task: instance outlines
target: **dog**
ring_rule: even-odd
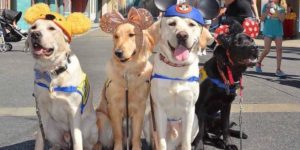
[[[207,51],[206,50],[207,46],[210,45],[214,42],[214,38],[207,28],[204,28],[201,33],[200,39],[200,43],[199,48],[200,49],[198,55],[200,56],[207,55]]]
[[[173,150],[180,147],[184,150],[191,150],[191,143],[196,134],[198,129],[197,124],[197,119],[195,115],[195,104],[197,100],[199,92],[199,87],[198,54],[201,41],[201,32],[206,29],[202,26],[204,23],[201,13],[192,6],[184,4],[178,4],[170,7],[166,10],[165,15],[148,29],[149,32],[157,43],[159,50],[154,56],[153,65],[153,71],[151,79],[151,96],[153,100],[154,115],[155,120],[152,120],[151,114],[146,114],[145,125],[145,133],[148,143],[156,143],[151,138],[152,134],[150,128],[157,127],[158,141],[157,141],[159,149],[164,150]],[[182,14],[187,14],[194,17],[188,17]],[[152,125],[154,121],[156,124]]]
[[[65,27],[66,19],[58,14],[51,13],[50,10],[47,5],[42,3],[33,6],[25,13],[25,18],[32,25],[29,29],[29,35],[27,39],[27,43],[35,61],[34,72],[35,70],[34,89],[34,96],[36,100],[39,120],[41,121],[40,128],[37,133],[35,148],[37,150],[44,149],[45,144],[44,138],[50,143],[53,149],[69,149],[80,150],[84,149],[91,150],[98,140],[98,130],[96,122],[96,113],[94,109],[89,91],[90,86],[87,79],[87,75],[82,71],[78,58],[71,51],[69,42],[71,41],[71,36],[74,30],[69,30],[68,26]],[[44,10],[48,9],[49,11],[44,13],[37,18],[30,21],[32,15],[28,14],[33,10],[41,7]],[[83,14],[72,14],[68,17],[72,18],[75,15],[83,21],[87,19]],[[83,31],[87,31],[88,27],[82,30]],[[32,11],[35,15],[38,12]]]
[[[242,73],[246,72],[247,67],[251,67],[255,65],[258,57],[258,49],[253,39],[249,36],[243,33],[243,27],[238,23],[234,21],[228,21],[229,29],[229,33],[221,34],[216,38],[219,44],[215,49],[213,57],[206,62],[200,71],[201,75],[200,93],[196,105],[196,113],[198,118],[199,132],[194,141],[195,147],[196,150],[203,150],[204,148],[203,140],[208,133],[210,129],[214,128],[212,122],[220,121],[220,127],[216,127],[216,130],[220,131],[223,136],[223,144],[221,148],[229,150],[238,150],[237,146],[230,143],[229,131],[229,127],[231,104],[235,98],[238,88],[242,89],[241,83]],[[218,119],[214,120],[219,111],[221,114],[221,120]]]
[[[114,150],[122,150],[125,145],[125,137],[131,138],[131,145],[133,150],[141,150],[141,143],[140,141],[146,104],[149,95],[150,87],[150,82],[149,82],[152,71],[152,65],[148,60],[154,45],[152,38],[144,29],[148,28],[152,23],[153,19],[150,13],[145,9],[140,8],[140,9],[131,8],[128,14],[128,19],[124,19],[122,15],[118,12],[108,13],[101,18],[100,26],[102,30],[113,35],[113,40],[114,46],[112,50],[113,54],[106,66],[106,70],[107,80],[103,88],[100,105],[97,109],[98,123],[101,145],[103,147],[110,147],[114,146]],[[128,91],[128,116],[126,112],[126,88]],[[126,127],[129,128],[130,135],[126,135]],[[130,122],[126,121],[127,116]]]

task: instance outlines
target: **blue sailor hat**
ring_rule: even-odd
[[[177,4],[169,7],[165,12],[164,16],[167,17],[172,17],[177,16],[185,18],[189,18],[193,20],[202,25],[206,24],[205,23],[203,16],[198,9],[189,5],[185,4]]]

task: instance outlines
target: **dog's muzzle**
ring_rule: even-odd
[[[184,31],[181,31],[177,33],[176,36],[178,43],[179,44],[185,46],[186,46],[186,42],[189,37],[188,33]]]
[[[43,56],[47,56],[47,57],[53,54],[54,50],[54,48],[47,48],[43,46],[42,46],[41,42],[41,38],[42,36],[41,32],[37,31],[33,31],[35,32],[31,32],[30,35],[32,47],[33,49],[32,48],[32,53],[35,58],[38,58]]]
[[[134,50],[134,51],[130,57],[128,58],[124,58],[124,54],[122,50],[121,49],[117,49],[114,54],[117,56],[115,57],[118,57],[121,63],[122,62],[123,63],[128,61],[129,60],[136,54],[136,50]]]

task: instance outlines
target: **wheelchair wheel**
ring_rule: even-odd
[[[5,47],[6,51],[11,51],[12,49],[12,45],[9,43],[5,43],[4,49]]]

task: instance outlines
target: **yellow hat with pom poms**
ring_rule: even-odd
[[[40,19],[52,20],[56,25],[62,29],[64,33],[68,38],[68,42],[71,42],[71,39],[72,35],[75,35],[84,33],[88,31],[91,27],[91,23],[90,19],[85,16],[84,14],[76,12],[71,14],[66,18],[60,14],[55,12],[51,12],[49,6],[46,4],[42,3],[38,3],[29,8],[25,13],[24,18],[27,23],[32,24],[37,20]]]

